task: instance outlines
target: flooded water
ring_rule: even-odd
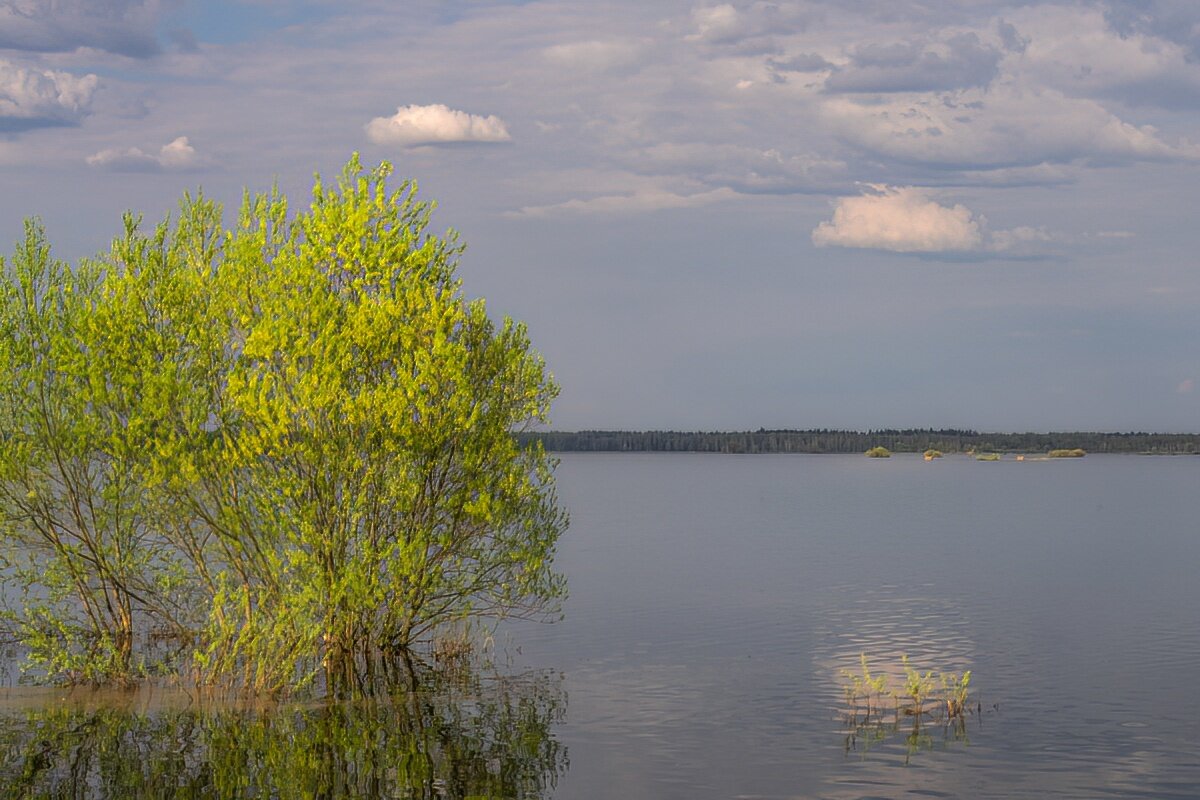
[[[571,756],[558,796],[567,798],[1200,797],[1200,609],[1200,459],[1117,456],[1065,461],[983,463],[960,455],[926,463],[918,456],[708,456],[673,454],[569,454],[563,457],[558,481],[574,523],[559,558],[572,583],[567,619],[559,625],[520,632],[524,660],[562,669],[570,703],[557,735]],[[982,712],[967,717],[965,735],[928,723],[914,742],[910,729],[853,732],[843,718],[842,670],[856,670],[862,653],[878,671],[895,670],[903,653],[924,670],[973,671],[972,702]]]
[[[386,702],[233,708],[133,696],[119,701],[16,687],[0,692],[0,797],[410,797],[645,798],[1200,797],[1200,458],[1113,456],[1072,460],[983,463],[961,456],[926,463],[917,456],[730,456],[674,454],[566,454],[558,471],[560,497],[573,516],[557,561],[571,581],[565,621],[552,625],[520,624],[497,634],[498,649],[512,660],[498,676],[470,678],[431,693]],[[898,684],[902,654],[923,671],[972,672],[970,712],[961,725],[885,715],[883,722],[848,721],[843,687],[862,657]]]

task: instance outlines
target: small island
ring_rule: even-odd
[[[866,451],[865,455],[870,458],[889,458],[892,454],[887,448],[880,446],[875,446]]]
[[[1079,448],[1073,449],[1052,449],[1047,454],[1047,458],[1080,458],[1086,456],[1086,451]]]
[[[930,448],[926,450],[923,455],[925,461],[930,461],[939,458],[943,458],[943,453],[939,450]]]

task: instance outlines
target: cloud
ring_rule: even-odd
[[[641,171],[658,175],[669,174],[680,176],[713,188],[728,187],[740,193],[755,194],[787,194],[819,190],[836,180],[841,180],[847,166],[843,162],[809,153],[799,154],[787,153],[775,148],[766,149],[729,144],[717,145],[698,142],[662,142],[630,153],[626,160]]]
[[[794,4],[780,4],[772,2],[756,2],[740,8],[728,3],[696,8],[691,14],[692,33],[684,37],[688,41],[717,45],[727,48],[732,45],[736,50],[747,54],[773,50],[772,37],[784,36],[807,27],[822,11]]]
[[[737,10],[730,4],[722,4],[714,7],[697,8],[693,11],[692,18],[696,31],[692,38],[710,42],[723,42],[734,41],[746,32],[745,22]]]
[[[933,91],[975,86],[987,86],[997,75],[1003,53],[996,47],[984,44],[975,33],[959,33],[941,42],[923,43],[911,42],[863,45],[853,52],[850,63],[835,70],[826,81],[825,90],[831,92],[876,93]]]
[[[159,0],[0,0],[0,48],[36,52],[70,52],[83,46],[135,58],[143,58],[157,54],[160,50],[155,33],[159,12]]]
[[[981,222],[964,205],[944,206],[929,198],[927,192],[918,188],[873,186],[873,193],[838,199],[832,221],[820,223],[811,235],[817,247],[834,246],[889,250],[894,252],[921,253],[968,251],[979,249],[984,241]]]
[[[96,75],[91,74],[80,77],[62,71],[27,69],[0,59],[0,132],[29,130],[34,128],[77,125],[90,111],[91,102],[99,81]]]
[[[817,247],[833,246],[883,250],[905,253],[993,254],[1008,258],[1024,258],[1037,255],[1040,248],[1064,238],[1041,227],[1021,226],[1009,229],[990,231],[985,217],[960,204],[944,205],[936,200],[929,189],[917,187],[893,187],[870,184],[861,196],[838,198],[831,221],[821,222],[812,232],[812,240]]]
[[[554,45],[545,49],[543,53],[546,59],[554,65],[592,72],[601,72],[629,66],[637,62],[642,53],[642,48],[638,43],[625,40],[594,40]]]
[[[1051,86],[1068,95],[1114,98],[1130,106],[1157,106],[1191,111],[1200,101],[1200,70],[1195,53],[1185,44],[1161,37],[1140,26],[1114,29],[1100,10],[1049,6],[1029,9],[1018,14],[1023,29],[1037,32],[1027,40],[1023,58],[1013,64],[1013,69],[1040,83]],[[1193,25],[1200,26],[1200,13],[1192,12]]]
[[[405,146],[414,146],[466,142],[505,142],[511,139],[505,123],[493,114],[485,117],[453,109],[441,104],[423,106],[415,105],[402,106],[392,117],[377,117],[365,126],[368,137],[376,144],[399,144]]]
[[[1031,40],[1027,37],[1023,36],[1015,26],[1004,20],[999,20],[997,24],[997,32],[1005,49],[1011,52],[1019,53],[1023,53]]]
[[[524,207],[508,216],[538,218],[561,215],[614,214],[628,214],[678,208],[691,208],[737,197],[738,193],[728,188],[720,188],[709,191],[686,195],[663,190],[640,190],[630,194],[600,196],[588,199],[574,199],[551,205]]]
[[[1106,21],[1123,37],[1129,37],[1135,34],[1146,34],[1171,41],[1187,47],[1193,58],[1200,55],[1200,7],[1192,0],[1108,0],[1103,5]]]
[[[1093,100],[1069,97],[1051,88],[1018,86],[1010,82],[984,90],[973,89],[934,95],[902,95],[885,102],[857,102],[844,98],[829,99],[821,108],[824,121],[849,142],[878,155],[912,163],[967,170],[980,170],[1082,161],[1105,164],[1151,161],[1200,160],[1200,148],[1186,140],[1172,144],[1163,140],[1153,126],[1136,126],[1125,122]]]
[[[1011,229],[994,231],[989,234],[987,243],[988,249],[997,252],[1015,251],[1025,245],[1040,243],[1047,243],[1055,240],[1055,237],[1042,227],[1019,226]]]
[[[157,154],[147,153],[136,147],[121,149],[106,149],[88,157],[86,161],[91,166],[117,172],[141,172],[184,171],[201,166],[203,162],[186,136],[180,136],[161,148]]]
[[[766,62],[768,67],[774,70],[784,72],[817,72],[827,70],[834,65],[818,53],[799,53],[788,58],[768,58]]]

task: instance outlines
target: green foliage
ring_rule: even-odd
[[[969,685],[972,671],[968,670],[959,675],[954,673],[942,674],[941,681],[943,694],[946,704],[948,718],[961,717],[965,712],[966,703],[969,695]]]
[[[322,678],[330,689],[361,685],[383,656],[404,654],[445,625],[479,617],[555,615],[566,585],[551,568],[557,538],[567,523],[554,498],[551,461],[539,444],[520,444],[512,433],[545,417],[557,390],[519,322],[490,319],[482,300],[467,301],[454,274],[461,248],[453,232],[440,238],[427,232],[432,205],[419,201],[411,181],[388,189],[389,164],[366,172],[355,155],[333,187],[316,180],[310,208],[291,217],[279,192],[247,197],[234,228],[225,232],[217,205],[185,196],[177,222],[144,234],[131,216],[107,258],[70,268],[51,259],[41,229],[32,222],[0,288],[0,440],[0,529],[24,605],[6,610],[7,620],[46,676],[60,681],[130,680],[138,674],[134,638],[151,630],[191,647],[195,677],[273,692]]]
[[[870,458],[888,458],[891,456],[891,452],[887,448],[880,446],[876,446],[869,449],[865,452],[865,455]]]
[[[843,687],[847,702],[846,719],[847,731],[845,744],[847,752],[860,746],[866,749],[896,734],[904,733],[907,756],[932,746],[932,739],[923,730],[923,720],[931,713],[930,704],[942,711],[941,718],[948,731],[952,729],[955,740],[967,740],[966,717],[970,710],[967,705],[972,672],[936,673],[932,670],[923,672],[913,667],[906,655],[902,655],[898,671],[902,677],[897,688],[890,688],[887,672],[873,675],[869,669],[866,653],[860,656],[861,672],[842,671]],[[886,694],[894,700],[894,715],[887,716],[880,701]],[[902,720],[911,721],[911,727],[902,727]]]
[[[899,669],[902,679],[897,688],[891,688],[888,672],[873,674],[868,665],[866,653],[860,655],[860,670],[856,672],[848,670],[841,670],[842,684],[849,714],[854,718],[865,708],[867,719],[880,708],[882,698],[891,697],[895,702],[896,716],[923,716],[926,712],[925,705],[931,701],[943,702],[950,718],[962,715],[966,707],[971,674],[969,670],[961,674],[949,673],[922,672],[912,666],[907,655],[902,655]]]
[[[1079,448],[1074,448],[1070,449],[1052,449],[1046,454],[1050,458],[1080,458],[1086,456],[1086,451]]]
[[[926,450],[923,455],[925,460],[931,460],[943,457],[943,453],[939,450],[930,448]]]
[[[975,455],[975,460],[980,461],[997,461],[1001,460],[1000,454],[994,453],[979,453]]]
[[[907,655],[902,655],[902,665],[905,677],[903,689],[899,695],[908,700],[910,704],[906,712],[919,717],[923,712],[924,704],[933,692],[936,684],[933,671],[922,673],[911,666]]]
[[[868,720],[874,711],[877,711],[883,698],[891,693],[888,687],[889,679],[887,674],[873,675],[869,668],[866,653],[860,655],[860,672],[856,673],[846,670],[841,671],[846,682],[843,685],[850,713],[856,718],[860,699],[865,701],[865,716]]]

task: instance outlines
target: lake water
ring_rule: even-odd
[[[926,463],[918,456],[734,456],[675,454],[564,454],[557,474],[560,498],[573,517],[556,562],[571,581],[565,620],[552,625],[517,624],[496,636],[507,674],[448,683],[443,691],[389,705],[296,705],[278,709],[218,709],[130,698],[124,705],[15,688],[0,694],[0,796],[35,797],[216,796],[649,798],[1199,797],[1200,788],[1200,459],[1123,456],[985,464],[961,455]],[[973,672],[971,707],[964,725],[849,724],[842,687],[863,654],[895,683],[902,653],[923,670]]]
[[[556,796],[567,798],[1200,797],[1200,459],[1115,456],[1069,460],[984,463],[959,455],[925,463],[919,456],[736,456],[669,454],[565,454],[558,472],[561,498],[572,513],[572,529],[562,542],[559,563],[570,577],[571,595],[564,623],[518,632],[524,661],[562,670],[569,708],[557,732],[571,759]],[[841,670],[856,669],[863,652],[879,670],[907,655],[924,670],[973,671],[973,697],[983,712],[967,717],[965,738],[928,723],[913,753],[903,729],[868,747],[860,735],[848,751]]]

